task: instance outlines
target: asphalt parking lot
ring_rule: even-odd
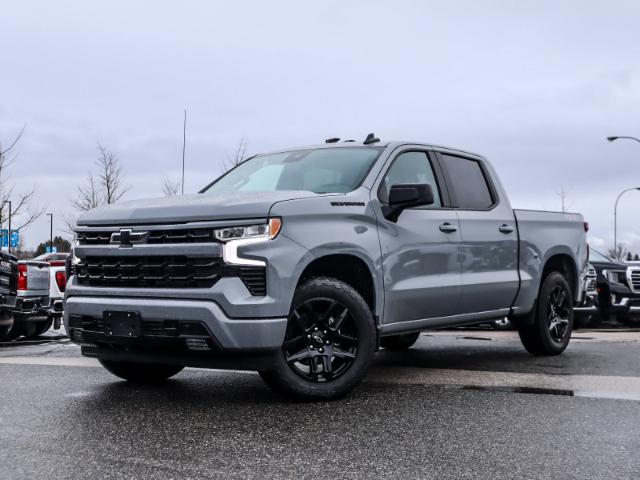
[[[640,478],[640,365],[638,361],[640,331],[615,329],[577,332],[564,356],[534,359],[525,352],[513,332],[461,330],[423,334],[416,346],[405,354],[379,352],[376,365],[362,386],[346,399],[329,403],[291,403],[272,394],[254,373],[188,369],[162,386],[132,386],[113,377],[91,360],[80,357],[78,348],[54,333],[36,342],[18,342],[0,347],[0,467],[3,479],[68,478],[527,478]]]

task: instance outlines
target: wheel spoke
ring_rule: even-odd
[[[335,357],[347,359],[355,359],[355,354],[341,349],[339,348],[334,347],[333,350],[333,354]]]
[[[306,347],[304,349],[294,354],[287,357],[286,360],[289,363],[293,362],[297,362],[304,359],[311,358],[312,355]]]
[[[302,335],[300,335],[300,336],[292,338],[292,339],[285,341],[283,345],[286,350],[293,350],[298,351],[303,347],[306,345],[306,336]]]
[[[331,326],[333,330],[338,331],[346,318],[349,312],[348,308],[343,307],[342,306],[343,310],[334,320],[334,322]]]
[[[312,356],[309,358],[309,362],[310,372],[311,376],[314,381],[317,381],[318,377],[317,358],[316,356]]]
[[[322,355],[321,358],[323,366],[323,372],[324,376],[328,379],[332,377],[333,375],[332,361],[329,355]]]
[[[556,299],[557,300],[556,307],[558,309],[562,308],[566,297],[566,292],[563,288],[559,293]]]
[[[336,338],[336,342],[342,345],[350,347],[351,346],[357,346],[358,342],[357,338],[344,334],[338,334]]]

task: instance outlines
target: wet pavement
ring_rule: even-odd
[[[463,330],[424,333],[414,348],[404,353],[379,352],[374,369],[363,384],[346,399],[329,403],[290,403],[270,392],[255,373],[188,369],[162,386],[132,386],[111,376],[93,360],[79,356],[78,348],[51,331],[43,340],[0,346],[0,478],[69,478],[575,478],[640,478],[640,366],[638,361],[640,330],[577,331],[564,356],[534,359],[525,352],[514,333],[483,330]]]

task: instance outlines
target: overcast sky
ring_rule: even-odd
[[[624,188],[640,186],[640,144],[631,141],[605,142],[608,135],[640,135],[640,1],[420,1],[226,2],[42,1],[13,0],[1,5],[0,140],[5,144],[26,124],[24,136],[16,149],[18,156],[9,173],[18,190],[36,189],[36,202],[55,214],[55,234],[63,233],[62,217],[74,213],[69,201],[95,161],[98,141],[118,155],[125,171],[129,199],[161,195],[161,177],[180,178],[183,110],[188,109],[186,191],[194,192],[220,173],[221,165],[243,136],[248,139],[248,153],[319,142],[331,136],[361,139],[371,130],[384,139],[413,139],[464,148],[486,155],[494,162],[515,207],[558,210],[561,203],[558,193],[563,185],[572,211],[582,212],[591,225],[590,244],[603,249],[613,243],[613,205],[617,194]],[[640,191],[626,194],[619,206],[619,237],[640,254]],[[28,247],[48,239],[48,217],[43,217],[23,232]]]

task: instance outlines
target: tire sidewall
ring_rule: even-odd
[[[279,349],[274,357],[274,368],[270,373],[274,375],[273,381],[277,388],[300,399],[313,400],[326,400],[340,397],[345,394],[361,381],[370,367],[376,348],[376,331],[373,317],[369,308],[357,291],[345,283],[335,279],[326,277],[319,277],[310,280],[297,289],[294,295],[290,312],[294,311],[299,305],[313,298],[333,298],[349,309],[358,330],[358,349],[355,361],[344,374],[337,378],[326,382],[312,382],[295,373],[291,367],[286,362],[283,348]]]

